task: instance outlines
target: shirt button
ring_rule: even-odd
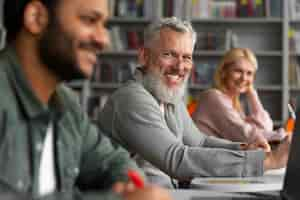
[[[58,142],[57,140],[57,144],[60,148],[62,145],[62,143],[60,140]]]
[[[79,174],[79,170],[78,167],[75,167],[74,170],[73,170],[75,175],[78,175]]]
[[[70,176],[74,177],[78,175],[79,171],[80,170],[76,167],[69,167],[67,170],[67,174]]]
[[[39,142],[38,142],[35,147],[36,151],[41,152],[43,148],[43,144]]]
[[[17,188],[22,189],[24,188],[24,182],[22,180],[18,180],[17,184]]]

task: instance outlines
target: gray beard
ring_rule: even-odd
[[[172,103],[174,104],[178,102],[183,100],[187,86],[189,76],[186,77],[182,85],[179,87],[175,89],[170,89],[163,83],[162,78],[163,75],[159,73],[155,72],[149,72],[144,75],[143,80],[143,84],[146,89],[156,98],[161,102],[168,103]]]

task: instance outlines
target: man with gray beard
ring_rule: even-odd
[[[183,101],[183,97],[189,75],[192,69],[193,63],[192,55],[196,39],[196,34],[190,23],[173,17],[161,20],[149,26],[144,35],[145,46],[139,50],[138,59],[142,67],[136,70],[135,78],[116,91],[109,100],[100,114],[99,125],[106,133],[130,151],[138,163],[144,170],[151,182],[167,187],[173,187],[176,183],[172,178],[182,181],[190,180],[195,177],[220,176],[261,176],[265,170],[282,167],[286,164],[289,144],[289,140],[285,140],[274,152],[264,152],[261,148],[263,144],[247,144],[235,143],[225,140],[207,136],[199,131],[189,116]]]

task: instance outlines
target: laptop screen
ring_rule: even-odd
[[[300,113],[298,110],[296,117],[296,124],[294,132],[292,138],[287,166],[284,181],[283,189],[281,193],[282,197],[284,197],[284,199],[300,199]]]

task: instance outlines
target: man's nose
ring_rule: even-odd
[[[184,60],[182,56],[178,56],[176,60],[176,66],[175,64],[176,68],[177,69],[180,71],[180,70],[184,70],[185,66]]]
[[[110,39],[108,31],[105,27],[101,27],[99,28],[98,28],[94,35],[94,42],[98,44],[97,45],[100,49],[98,50],[102,50],[107,47],[108,47],[110,43]]]

